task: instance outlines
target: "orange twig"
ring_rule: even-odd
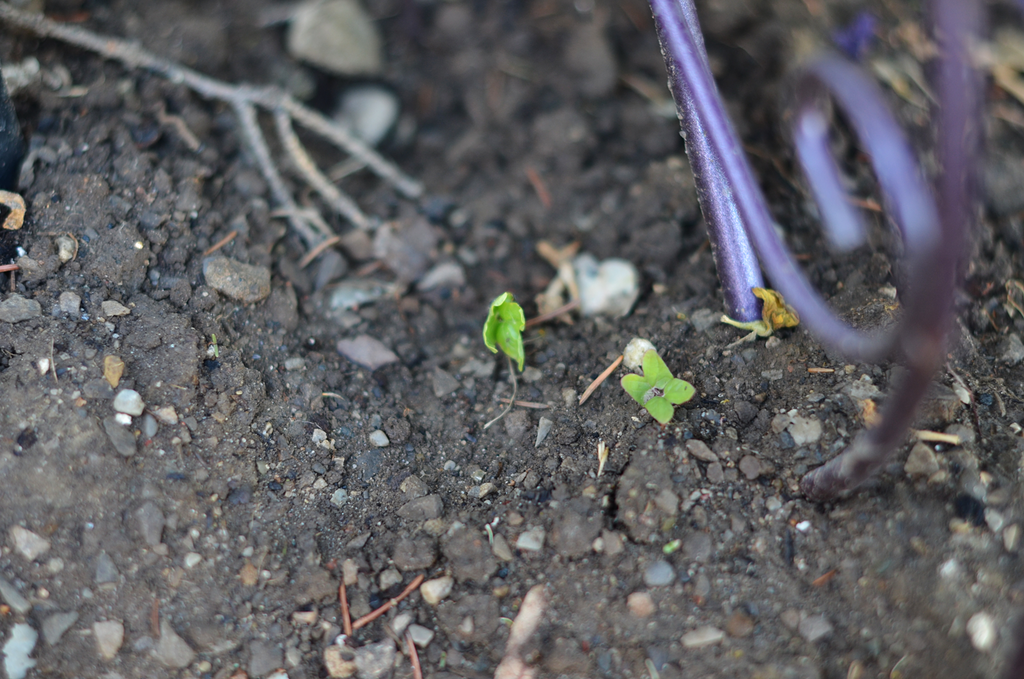
[[[812,586],[819,587],[825,584],[831,580],[837,573],[837,569],[833,569],[816,578],[812,583]]]
[[[830,374],[835,372],[834,368],[812,367],[807,368],[807,372],[813,374]]]
[[[521,400],[516,400],[514,405],[528,408],[539,409],[546,409],[551,407],[548,404]],[[500,398],[499,401],[505,403],[509,403],[511,399],[505,398]]]
[[[7,264],[3,265],[0,265],[0,273],[7,272],[16,271],[20,269],[19,265],[15,264]]]
[[[425,577],[421,574],[416,577],[403,591],[398,597],[390,600],[377,609],[355,621],[352,625],[353,630],[359,629],[381,616],[405,598],[421,584]]]
[[[347,636],[351,636],[353,632],[353,629],[347,597],[346,586],[343,580],[339,586],[339,599],[342,612],[343,628],[344,634]]]
[[[538,197],[545,209],[550,209],[552,205],[552,198],[540,176],[532,166],[528,166],[525,170],[527,177],[538,196]]]
[[[414,679],[423,679],[422,671],[416,648],[412,638],[411,632],[407,630],[405,635],[405,639],[408,646],[408,650],[413,671],[413,675]]]
[[[545,314],[533,318],[526,321],[524,329],[537,325],[556,318],[578,307],[580,303],[580,299],[574,299],[561,307]]]
[[[624,357],[621,354],[614,362],[591,383],[580,398],[579,405],[581,405],[585,402],[601,383],[603,383],[608,377],[622,362]]]
[[[337,236],[332,236],[321,242],[303,257],[299,263],[300,268],[304,268],[309,265],[312,261],[324,251],[342,240]]]
[[[208,256],[230,243],[238,234],[238,230],[232,230],[228,235],[223,238],[204,252],[204,256]]]

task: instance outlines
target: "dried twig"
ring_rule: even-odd
[[[403,600],[423,582],[424,576],[421,574],[416,577],[402,592],[398,597],[391,599],[377,609],[355,621],[352,625],[353,630],[359,629],[375,620]]]
[[[343,627],[343,631],[346,636],[350,637],[353,633],[353,629],[347,597],[346,585],[343,580],[339,587],[339,599],[342,615]]]
[[[414,679],[423,679],[422,670],[415,644],[411,634],[407,629],[405,636],[405,640],[407,645],[413,672]]]
[[[238,234],[237,229],[232,231],[219,241],[213,245],[204,252],[204,257],[210,255],[224,247],[234,239]]]
[[[579,405],[582,405],[590,396],[594,392],[598,386],[600,386],[622,362],[624,358],[621,354],[617,359],[596,378],[587,388],[579,400]]]
[[[543,314],[526,321],[524,329],[529,328],[559,317],[564,314],[577,308],[580,304],[580,300],[577,298],[552,311]]]
[[[0,2],[0,22],[42,38],[52,38],[119,62],[129,68],[151,70],[172,82],[182,84],[205,98],[224,102],[232,107],[239,123],[240,134],[268,183],[278,209],[275,214],[284,216],[310,249],[335,235],[324,220],[299,207],[282,179],[257,119],[257,109],[263,109],[274,116],[279,137],[288,159],[304,181],[320,194],[338,214],[362,229],[372,228],[375,222],[362,213],[354,201],[332,185],[313,163],[292,129],[292,123],[297,123],[352,156],[407,197],[416,198],[423,192],[422,185],[330,119],[298,102],[277,87],[225,83],[147,51],[137,44],[117,38],[101,36],[78,26],[56,23],[41,15],[19,11],[6,2]]]

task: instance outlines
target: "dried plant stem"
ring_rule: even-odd
[[[580,398],[578,404],[582,405],[592,394],[611,374],[622,362],[624,359],[624,355],[619,355],[617,359],[607,368],[589,385]]]
[[[346,584],[345,586],[344,580],[339,586],[339,599],[342,615],[343,627],[343,631],[345,635],[350,637],[354,631],[353,629],[347,597]]]
[[[355,621],[352,625],[353,630],[359,629],[363,627],[381,616],[404,599],[423,582],[424,576],[421,574],[416,577],[402,592],[399,596],[388,601],[377,609]]]
[[[414,679],[423,679],[422,669],[415,644],[413,640],[411,632],[407,630],[405,636],[405,640],[407,645],[413,672]]]
[[[225,83],[152,53],[130,41],[98,35],[81,27],[54,22],[41,15],[19,11],[6,2],[0,2],[0,22],[42,38],[53,38],[118,62],[129,68],[150,70],[175,83],[183,84],[204,98],[225,102],[231,106],[238,120],[242,137],[269,185],[279,215],[284,216],[310,249],[335,236],[324,220],[312,217],[309,211],[299,208],[282,178],[258,122],[257,110],[262,109],[273,114],[284,151],[301,178],[325,199],[337,213],[361,229],[371,228],[375,223],[362,212],[353,200],[334,187],[312,161],[291,126],[293,121],[330,142],[392,185],[406,197],[415,198],[422,194],[423,188],[419,182],[403,173],[389,161],[352,135],[343,127],[297,101],[277,87]]]

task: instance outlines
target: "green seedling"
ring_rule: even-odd
[[[675,406],[689,401],[695,393],[694,387],[689,383],[674,377],[665,363],[654,349],[645,352],[642,361],[643,376],[635,374],[628,374],[622,378],[621,383],[626,392],[649,412],[653,418],[664,426],[673,418]]]
[[[512,360],[517,362],[519,370],[523,370],[525,355],[521,332],[525,327],[525,315],[519,304],[514,301],[514,296],[509,292],[504,292],[491,303],[489,313],[483,329],[483,336],[485,344],[493,353],[498,353],[498,347]]]

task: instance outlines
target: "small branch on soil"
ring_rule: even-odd
[[[611,374],[622,362],[625,358],[621,354],[617,359],[596,378],[587,388],[579,400],[579,405],[582,405],[592,394]]]
[[[356,620],[352,625],[353,630],[360,629],[384,614],[403,600],[423,582],[424,576],[421,574],[416,577],[402,592],[398,597],[390,600],[380,607],[372,612]]]
[[[559,317],[564,314],[577,308],[580,304],[580,299],[575,299],[552,311],[533,318],[526,321],[524,329],[529,328]]]
[[[547,409],[551,407],[549,404],[534,402],[504,398],[500,398],[499,401],[503,403],[512,403],[516,406],[535,409]]]
[[[369,230],[375,226],[374,220],[363,213],[353,200],[336,188],[315,165],[291,126],[296,123],[326,140],[368,168],[406,197],[417,198],[424,192],[421,183],[403,173],[392,163],[349,133],[347,129],[295,100],[277,87],[225,83],[154,54],[129,41],[98,35],[81,27],[57,23],[41,15],[19,11],[6,2],[0,2],[0,21],[8,26],[26,31],[38,37],[55,39],[119,62],[127,68],[149,70],[175,83],[183,84],[204,98],[220,101],[230,105],[235,112],[243,141],[254,157],[269,186],[278,209],[275,214],[286,217],[290,225],[310,249],[336,236],[323,219],[298,206],[284,182],[258,122],[257,110],[261,109],[273,115],[278,135],[288,160],[306,184],[313,188],[340,215],[360,229]]]
[[[352,636],[353,628],[347,598],[346,586],[343,580],[339,587],[339,600],[342,613],[343,627],[343,631],[347,638]]]
[[[232,230],[229,234],[209,248],[203,253],[205,257],[210,255],[219,250],[231,242],[238,234],[238,230]]]
[[[422,670],[417,651],[411,632],[407,630],[405,634],[405,640],[407,645],[413,672],[414,679],[423,679]]]

